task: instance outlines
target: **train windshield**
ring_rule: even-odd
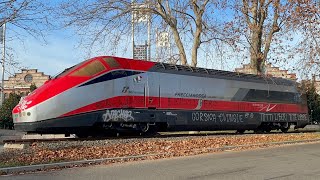
[[[83,76],[81,77],[88,76],[93,76],[107,69],[106,68],[99,60],[94,60],[96,61],[93,61],[83,67],[79,69],[78,69],[70,74],[70,76]]]
[[[66,75],[70,72],[79,67],[85,63],[91,60],[92,59],[88,59],[88,60],[81,62],[79,64],[72,66],[68,68],[67,68],[53,77],[53,79],[54,79],[65,76]]]
[[[106,57],[108,58],[103,58],[103,60],[107,63],[110,68],[119,68],[120,66],[120,65],[115,59],[111,57]]]

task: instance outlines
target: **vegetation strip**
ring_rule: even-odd
[[[128,156],[122,157],[106,158],[87,160],[73,161],[56,163],[44,164],[33,165],[25,166],[20,166],[4,168],[0,168],[0,174],[4,173],[8,174],[15,173],[23,172],[38,171],[48,169],[58,168],[65,167],[71,167],[76,165],[80,165],[94,163],[101,163],[106,161],[119,160],[123,160],[137,158],[142,158],[152,156],[161,155],[165,155],[162,153],[158,153],[160,154],[148,154],[144,155]]]
[[[141,136],[134,136],[112,137],[105,137],[91,138],[93,137],[87,138],[59,138],[37,139],[22,139],[19,135],[18,137],[5,139],[1,141],[0,142],[0,146],[1,144],[10,143],[24,143],[45,142],[51,142],[72,141],[83,141],[88,140],[86,141],[97,140],[101,140],[120,139],[126,139],[141,138],[143,137]],[[172,133],[173,132],[161,132],[160,135],[156,136],[144,136],[143,138],[162,138],[177,137],[192,136],[197,137],[201,136],[218,135],[234,135],[236,131],[232,130],[230,131],[213,131],[205,132],[207,131],[201,132],[195,131],[195,133],[193,134],[188,134],[188,131]],[[316,127],[296,130],[292,131],[291,129],[288,133],[293,133],[291,134],[300,133],[312,133],[319,132],[320,130],[320,126],[316,125],[312,125]],[[254,133],[247,133],[249,132],[242,134],[237,134],[240,135],[257,135]],[[278,132],[272,132],[268,134],[281,134]]]
[[[5,168],[0,168],[0,175],[26,172],[38,171],[42,171],[48,169],[60,168],[77,166],[78,165],[93,164],[97,164],[109,161],[126,160],[138,158],[143,158],[153,156],[165,155],[169,155],[171,153],[158,153],[154,154],[150,154],[140,155],[128,156],[120,157],[106,158],[87,160],[72,161],[66,162],[43,164],[24,166],[9,167]],[[251,147],[269,145],[276,145],[293,144],[311,142],[316,142],[320,141],[320,137],[316,139],[303,140],[293,141],[275,142],[265,143],[261,143],[246,145],[231,146],[227,146],[216,148],[205,148],[205,150],[220,150],[224,151],[226,150],[230,150],[243,147]],[[193,151],[202,150],[200,149],[196,149]]]

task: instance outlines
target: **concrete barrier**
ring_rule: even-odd
[[[18,135],[14,136],[0,136],[0,145],[4,143],[3,142],[4,140],[15,139],[21,139],[22,136]]]
[[[0,129],[0,136],[11,136],[22,135],[26,133],[24,132],[19,131],[4,129]]]
[[[75,136],[76,135],[71,135],[67,137],[66,138],[65,134],[25,134],[27,135],[23,135],[22,138],[23,139],[53,139],[68,138],[74,138]]]
[[[200,134],[200,131],[188,131],[188,134]]]
[[[14,144],[9,143],[5,143],[4,145],[4,149],[24,149],[25,148],[25,144],[24,144],[16,143],[18,144],[14,143]]]
[[[320,125],[308,125],[304,128],[303,129],[303,130],[314,131],[320,131]]]

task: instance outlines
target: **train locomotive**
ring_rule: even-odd
[[[308,124],[308,110],[305,95],[300,91],[295,82],[285,79],[268,77],[225,71],[137,60],[108,56],[100,56],[82,62],[65,70],[25,97],[21,99],[19,103],[13,110],[13,118],[15,129],[26,132],[43,134],[50,133],[76,134],[80,137],[92,136],[103,132],[133,131],[143,133],[161,131],[182,131],[221,130],[236,130],[241,133],[248,129],[263,132],[269,132],[275,129],[287,132],[290,126],[297,128],[302,128]]]

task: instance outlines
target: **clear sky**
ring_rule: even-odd
[[[66,68],[78,63],[84,60],[85,53],[77,47],[78,43],[76,36],[72,36],[68,33],[61,30],[62,31],[51,32],[51,34],[45,36],[47,42],[43,42],[34,38],[35,37],[29,36],[23,37],[23,40],[14,39],[7,42],[8,48],[13,48],[13,51],[7,50],[13,53],[14,57],[14,61],[21,63],[18,67],[33,68],[37,69],[42,72],[49,75],[54,75]],[[12,74],[13,70],[8,67]]]

